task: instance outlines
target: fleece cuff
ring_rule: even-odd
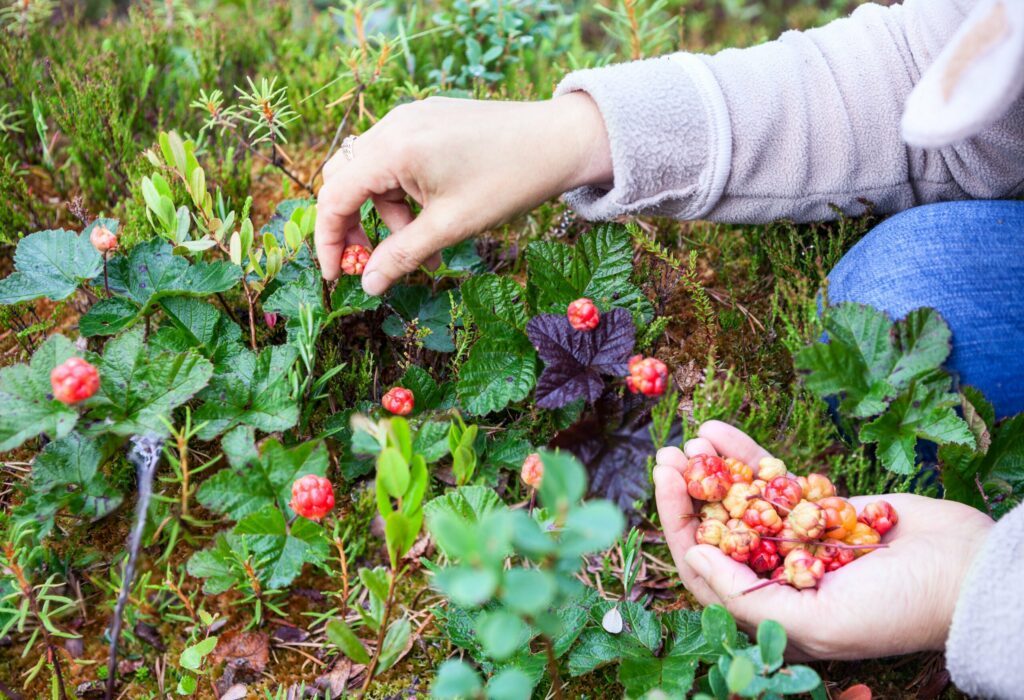
[[[1002,518],[991,531],[965,579],[955,611],[946,644],[946,659],[951,678],[958,688],[972,697],[993,698],[1019,698],[1024,687],[1024,665],[1020,660],[1020,636],[1024,623],[1024,506],[1019,506]]]
[[[725,99],[713,73],[698,55],[681,53],[658,58],[574,72],[562,80],[555,92],[556,96],[575,91],[587,92],[601,111],[610,141],[614,180],[611,189],[593,186],[579,188],[566,194],[566,201],[586,219],[601,220],[641,213],[696,220],[715,207],[728,179],[732,153],[731,130]]]

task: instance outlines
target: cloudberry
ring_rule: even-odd
[[[740,526],[727,530],[722,536],[719,546],[722,552],[739,562],[748,562],[753,552],[758,546],[761,540],[759,534],[742,523]]]
[[[587,332],[593,330],[599,325],[600,319],[600,313],[593,301],[588,298],[581,298],[569,303],[567,310],[567,317],[572,327],[577,330]]]
[[[835,488],[831,481],[825,476],[820,474],[812,473],[806,477],[800,476],[796,478],[801,487],[804,498],[809,501],[816,502],[820,499],[835,496],[836,494]]]
[[[868,525],[862,522],[857,522],[852,531],[844,540],[845,543],[851,545],[874,545],[880,543],[881,537],[878,532]],[[871,552],[870,548],[854,550],[855,557],[859,557]]]
[[[827,571],[834,571],[853,561],[855,557],[854,550],[847,548],[842,541],[829,538],[814,548],[813,554],[824,563]]]
[[[52,390],[55,399],[65,404],[74,404],[89,398],[94,395],[99,387],[99,376],[97,368],[82,358],[72,357],[53,369],[50,376]]]
[[[710,502],[704,504],[700,510],[700,517],[702,521],[711,520],[716,520],[726,524],[730,517],[728,512],[721,502]]]
[[[382,398],[382,406],[388,411],[393,414],[401,416],[409,415],[414,410],[414,397],[413,392],[408,389],[401,387],[392,387]]]
[[[723,506],[727,509],[731,517],[736,518],[742,518],[752,500],[761,496],[761,491],[754,484],[737,483],[730,486],[727,493],[722,502]]]
[[[629,375],[626,379],[627,386],[632,393],[639,393],[649,396],[661,396],[667,387],[668,370],[666,365],[661,361],[652,357],[645,358],[640,355],[635,355],[628,361]]]
[[[801,537],[800,539],[785,520],[783,526],[778,534],[779,540],[777,544],[780,555],[785,556],[795,549],[802,548],[806,548]]]
[[[326,478],[312,474],[308,474],[294,481],[292,488],[292,497],[289,504],[292,510],[300,516],[312,520],[320,520],[335,506],[335,500],[332,485]]]
[[[96,250],[104,254],[118,247],[118,241],[116,236],[112,231],[101,225],[96,225],[90,233],[90,241]]]
[[[749,502],[742,519],[747,525],[762,535],[775,535],[783,528],[783,520],[772,505],[766,501],[758,499]]]
[[[346,247],[342,253],[341,262],[341,268],[342,272],[348,275],[361,275],[370,256],[370,251],[364,246],[357,244],[353,244]]]
[[[683,472],[683,476],[687,486],[687,491],[692,498],[703,501],[721,501],[728,491],[730,483],[726,466],[723,460],[717,456],[707,455],[698,455],[689,460]]]
[[[777,550],[777,546],[775,542],[762,539],[754,549],[751,554],[748,564],[754,571],[760,574],[765,574],[779,567],[781,560]]]
[[[859,521],[872,527],[879,535],[883,536],[893,527],[898,524],[899,519],[896,511],[889,503],[883,500],[879,500],[871,503],[864,508],[858,519]]]
[[[754,479],[753,468],[749,465],[741,461],[734,458],[727,458],[725,462],[728,468],[730,478],[733,483],[751,483]]]
[[[706,520],[698,526],[695,537],[698,544],[706,544],[714,546],[720,546],[723,537],[729,531],[725,523],[718,520]]]
[[[826,526],[826,519],[824,510],[817,504],[803,499],[790,511],[787,517],[787,523],[798,539],[809,540],[817,539],[824,534]]]
[[[825,573],[825,564],[805,549],[796,549],[786,556],[784,563],[786,582],[798,589],[804,589],[816,587]]]
[[[544,472],[544,467],[539,453],[531,453],[524,461],[521,468],[521,478],[524,483],[533,488],[539,488]]]
[[[264,319],[265,323],[268,328],[273,329],[278,321],[278,314],[275,312],[264,312]]]
[[[777,477],[788,475],[788,471],[783,461],[773,457],[763,457],[758,464],[758,478],[769,481]]]
[[[798,482],[794,478],[786,476],[779,476],[770,480],[764,491],[764,498],[776,506],[788,511],[797,505],[803,497],[803,493]]]
[[[824,509],[826,518],[826,535],[831,538],[843,540],[852,532],[857,522],[856,510],[850,502],[840,497],[828,497],[818,501],[818,505]]]

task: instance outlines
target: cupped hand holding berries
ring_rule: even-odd
[[[892,508],[867,507],[880,499],[874,496],[850,498],[857,511],[888,526],[892,510],[898,513],[898,522],[884,535],[888,548],[876,550],[822,576],[819,587],[801,591],[787,585],[770,585],[743,595],[739,594],[765,581],[747,564],[736,561],[713,545],[696,543],[696,529],[701,525],[682,475],[692,458],[702,455],[717,455],[754,465],[769,454],[742,431],[713,420],[701,426],[699,437],[685,444],[685,452],[673,447],[659,451],[654,477],[659,512],[669,547],[686,588],[704,605],[724,604],[745,630],[752,631],[765,619],[777,620],[787,629],[793,659],[857,659],[943,649],[962,581],[994,522],[986,515],[964,504],[907,494],[888,494],[883,497]]]

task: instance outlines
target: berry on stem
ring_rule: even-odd
[[[361,275],[370,256],[370,252],[366,247],[359,244],[353,244],[346,247],[343,252],[340,266],[343,273],[347,275]]]
[[[893,527],[898,524],[899,520],[897,512],[887,501],[880,500],[867,505],[859,516],[858,520],[874,529],[879,535],[883,536]]]
[[[570,303],[567,308],[567,317],[572,327],[579,331],[588,332],[595,329],[599,325],[600,319],[600,313],[596,306],[592,300],[584,297],[576,300]]]
[[[106,254],[110,251],[115,250],[118,246],[118,241],[116,236],[112,231],[101,225],[95,226],[90,234],[90,241],[96,250],[102,254]]]
[[[99,387],[99,376],[97,368],[80,357],[72,357],[53,369],[50,376],[52,390],[55,399],[65,404],[75,404],[89,398],[95,394]]]
[[[632,393],[639,393],[653,397],[662,395],[667,387],[668,370],[666,365],[661,361],[652,357],[645,358],[641,355],[635,355],[628,361],[629,375],[626,379],[627,386]]]
[[[689,495],[695,499],[703,501],[721,501],[728,491],[730,482],[727,469],[723,460],[717,456],[707,455],[697,455],[689,461],[683,473]]]
[[[849,545],[868,545],[868,547],[855,549],[854,553],[857,558],[870,552],[874,547],[880,543],[881,537],[878,532],[868,525],[862,522],[857,522],[852,531],[843,541]]]
[[[393,414],[401,416],[409,415],[414,410],[414,396],[412,391],[403,387],[392,387],[382,398],[382,406],[388,411]]]
[[[544,472],[543,463],[539,453],[530,453],[524,461],[521,468],[521,480],[531,488],[539,488]]]
[[[320,520],[335,506],[335,501],[332,484],[325,478],[312,474],[308,474],[296,480],[292,486],[292,497],[289,504],[291,508],[297,515],[312,520]]]
[[[752,500],[761,497],[761,491],[754,484],[737,483],[730,486],[726,495],[722,501],[722,503],[732,518],[742,518],[747,510]]]

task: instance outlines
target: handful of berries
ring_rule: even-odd
[[[689,460],[683,474],[689,496],[704,503],[699,512],[701,522],[696,533],[696,542],[719,547],[721,551],[769,579],[763,585],[782,583],[801,589],[817,587],[826,572],[834,571],[879,547],[883,536],[898,523],[898,514],[888,502],[880,500],[870,504],[858,515],[852,503],[836,495],[835,487],[825,475],[794,476],[790,474],[781,460],[767,457],[759,462],[756,478],[752,468],[736,459],[699,455]]]

